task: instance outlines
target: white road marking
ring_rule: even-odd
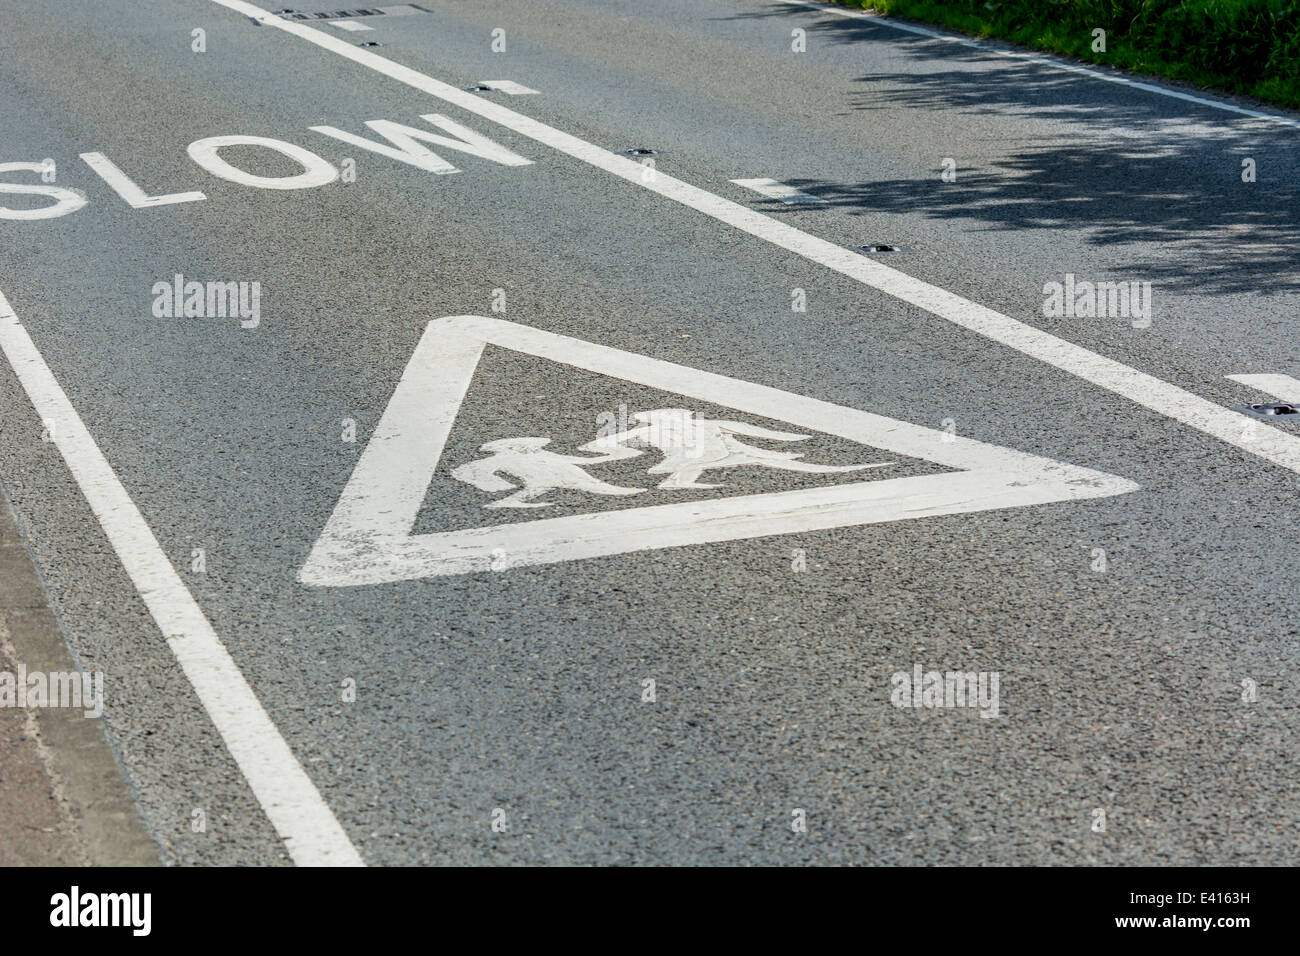
[[[90,507],[231,754],[296,864],[302,865],[364,865],[358,853],[282,737],[158,543],[149,526],[108,463],[2,292],[0,292],[0,346],[41,419],[53,423],[53,439]]]
[[[735,179],[731,182],[770,198],[789,204],[822,204],[824,200],[783,183],[769,178],[757,178],[755,179]]]
[[[782,3],[848,18],[865,19],[882,26],[976,49],[987,54],[1016,59],[1105,81],[1164,96],[1295,128],[1300,128],[1300,121],[1278,115],[1261,112],[1151,84],[1041,56],[994,48],[972,39],[945,33],[917,25],[901,22],[888,17],[801,0],[777,0]]]
[[[386,120],[367,121],[365,125],[394,143],[400,148],[381,143],[329,126],[312,126],[311,130],[415,166],[437,174],[450,174],[460,172],[454,165],[421,145],[417,140],[435,144],[507,166],[526,166],[533,162],[440,114],[427,114],[420,117],[427,122],[452,134],[452,137],[441,136],[428,131]]]
[[[331,25],[336,27],[341,30],[355,32],[373,30],[373,27],[353,20],[337,20],[335,21],[330,21]]]
[[[133,208],[148,208],[172,204],[206,200],[205,194],[200,191],[194,191],[154,196],[149,196],[118,167],[102,153],[96,152],[80,153],[80,158],[110,186],[113,190]]]
[[[1132,481],[837,405],[493,318],[465,315],[430,321],[336,507],[298,576],[301,583],[319,586],[362,585],[541,564],[670,547],[1114,495],[1138,489]],[[458,412],[485,347],[489,344],[605,375],[961,470],[944,474],[877,480],[786,492],[734,496],[575,515],[433,534],[411,534]]]
[[[527,87],[513,81],[505,80],[496,80],[494,81],[479,81],[479,85],[486,86],[492,90],[505,93],[511,95],[519,95],[538,94],[539,91]]]
[[[1249,374],[1243,375],[1226,376],[1227,379],[1247,385],[1272,396],[1282,401],[1291,402],[1300,402],[1300,380],[1283,374]]]
[[[1300,439],[1151,376],[925,282],[661,172],[650,178],[641,162],[614,153],[542,123],[492,101],[460,89],[316,29],[279,18],[244,0],[211,1],[291,34],[573,157],[908,303],[960,327],[997,342],[1282,467],[1300,473]]]
[[[62,217],[87,205],[87,199],[77,192],[50,184],[20,184],[0,182],[0,194],[43,195],[55,200],[53,205],[31,209],[16,209],[0,206],[0,219],[31,221]],[[20,171],[40,174],[48,171],[45,163],[8,162],[0,164],[0,172]]]
[[[198,164],[213,175],[241,185],[278,190],[288,190],[318,187],[334,181],[338,176],[338,170],[327,161],[301,146],[266,137],[242,135],[226,135],[204,138],[191,143],[187,149],[189,156]],[[219,149],[233,145],[256,145],[278,152],[302,165],[304,172],[293,176],[269,177],[250,174],[220,158]]]

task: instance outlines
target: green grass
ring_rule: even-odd
[[[1249,96],[1286,107],[1300,108],[1300,0],[1025,0],[839,0],[849,6],[871,8],[879,12],[931,23],[972,35],[992,37],[1138,73],[1155,75]],[[1095,27],[1106,30],[1106,51],[1093,51]]]

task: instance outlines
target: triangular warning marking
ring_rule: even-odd
[[[301,583],[318,586],[362,585],[551,563],[653,549],[1122,494],[1139,487],[1125,479],[857,410],[492,318],[464,314],[430,322],[348,484],[298,577]],[[793,491],[744,495],[549,518],[432,534],[411,533],[454,421],[487,344],[808,429],[959,470],[949,473],[864,481]]]

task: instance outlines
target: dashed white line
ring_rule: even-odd
[[[846,18],[865,19],[888,28],[920,35],[933,39],[974,48],[987,54],[1016,59],[1101,80],[1192,103],[1300,129],[1300,122],[1290,118],[1249,109],[1226,103],[1131,79],[1125,76],[1107,73],[1040,56],[990,47],[975,40],[945,33],[871,13],[846,9],[806,0],[777,0],[783,4],[801,7]]]
[[[341,30],[353,32],[366,31],[373,30],[373,27],[353,20],[337,20],[335,21],[329,21],[331,25]]]
[[[509,95],[521,95],[538,94],[538,91],[509,80],[490,80],[488,81],[479,81],[481,86],[485,86],[492,90],[505,93]]]
[[[98,447],[4,295],[0,291],[0,346],[41,419],[52,427],[52,438],[111,544],[228,749],[297,865],[364,866],[359,854],[286,743],[162,549],[148,525]]]
[[[1247,385],[1281,400],[1293,402],[1300,401],[1300,380],[1287,375],[1279,374],[1247,374],[1226,376],[1227,379]]]
[[[735,179],[731,182],[770,198],[789,204],[824,204],[824,200],[773,179],[767,178],[756,178],[754,179]]]
[[[1300,439],[1168,383],[966,299],[661,172],[647,177],[642,163],[614,153],[524,115],[301,23],[283,20],[244,0],[211,0],[255,20],[280,29],[586,163],[915,306],[960,327],[997,342],[1282,467],[1300,473]]]

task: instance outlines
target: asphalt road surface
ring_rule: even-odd
[[[1298,115],[986,45],[953,42],[865,16],[775,0],[431,0],[330,19],[283,17],[240,0],[0,0],[0,477],[74,661],[105,678],[104,730],[162,862],[173,864],[1295,864],[1297,691],[1296,506],[1300,416],[1246,414],[1248,405],[1300,401]]]

